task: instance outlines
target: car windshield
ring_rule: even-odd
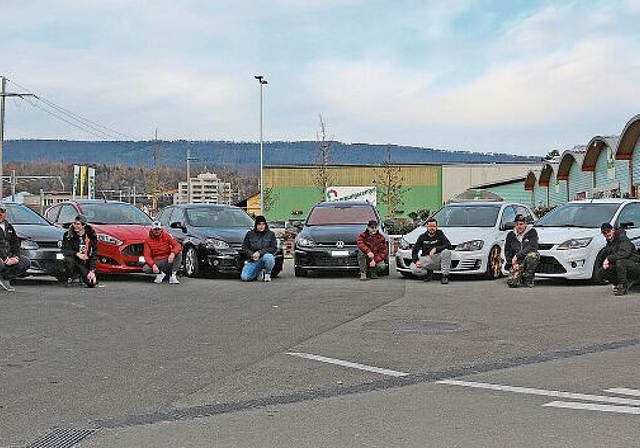
[[[485,206],[472,205],[468,206],[446,206],[441,209],[433,216],[437,221],[439,227],[491,227],[495,226],[500,208],[500,205],[487,205]]]
[[[138,208],[130,204],[111,203],[110,202],[101,203],[81,204],[82,212],[87,218],[88,222],[96,224],[104,224],[145,225],[153,223],[151,218]]]
[[[552,210],[535,223],[534,227],[570,227],[593,228],[600,228],[602,223],[611,221],[620,204],[616,203],[594,203],[587,202],[583,203],[569,203],[559,206]]]
[[[48,221],[32,210],[25,206],[7,206],[7,219],[11,224],[26,225],[40,225],[49,226],[51,225]]]
[[[186,213],[189,223],[195,227],[212,227],[227,228],[231,227],[250,228],[254,227],[254,221],[245,211],[238,209],[219,207],[195,207],[187,209]]]
[[[373,207],[367,206],[333,206],[329,207],[323,206],[313,208],[307,220],[307,226],[326,225],[366,225],[371,220],[377,220]]]

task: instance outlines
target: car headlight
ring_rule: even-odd
[[[482,249],[484,242],[483,240],[470,240],[472,241],[468,241],[458,244],[455,248],[455,250],[460,251],[476,251]]]
[[[306,247],[315,246],[315,244],[316,244],[314,240],[308,237],[298,237],[296,244],[302,247]]]
[[[102,233],[98,233],[97,236],[97,240],[106,244],[114,245],[119,246],[123,244],[124,243],[120,240],[108,234]]]
[[[559,245],[557,249],[560,250],[581,249],[589,245],[592,240],[592,236],[587,238],[572,239],[568,240]]]
[[[411,244],[403,238],[401,238],[401,240],[399,244],[399,249],[406,250],[407,250],[411,248]]]
[[[230,246],[226,241],[212,238],[206,238],[205,243],[207,248],[222,249],[226,249],[230,248]]]
[[[29,240],[22,240],[20,245],[21,249],[28,250],[35,250],[39,249],[39,245],[35,241]]]

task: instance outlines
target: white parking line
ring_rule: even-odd
[[[542,405],[545,407],[551,407],[580,410],[587,410],[605,412],[620,413],[640,415],[640,407],[624,406],[601,405],[589,403],[570,402],[555,401]]]
[[[320,356],[318,355],[304,353],[288,352],[287,355],[289,355],[336,365],[377,373],[389,376],[400,377],[409,375],[408,373],[400,372],[382,368],[360,364],[342,360]]]
[[[604,392],[616,394],[621,395],[637,396],[640,397],[640,390],[624,388],[610,388],[612,389],[608,389],[604,390]]]
[[[540,389],[520,387],[486,383],[451,380],[441,380],[436,383],[450,385],[484,389],[517,393],[544,396],[574,400],[578,400],[618,404],[632,406],[640,406],[640,400],[616,397],[612,397],[568,392]]]

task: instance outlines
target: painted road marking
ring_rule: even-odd
[[[612,389],[608,389],[604,390],[604,392],[621,395],[637,396],[640,397],[640,390],[624,388],[610,388]]]
[[[443,384],[484,389],[517,393],[544,396],[573,400],[579,400],[606,403],[610,403],[631,406],[640,406],[640,400],[616,397],[603,396],[568,392],[540,389],[520,387],[502,385],[498,384],[452,380],[441,380],[436,383]]]
[[[604,412],[620,413],[640,415],[640,407],[624,406],[601,405],[590,403],[572,402],[554,401],[553,402],[547,403],[542,406],[547,407],[551,407],[580,410],[588,410]]]
[[[395,377],[402,377],[410,375],[407,373],[366,365],[351,362],[317,355],[304,353],[288,352],[287,355],[303,358],[331,364],[372,372]]]

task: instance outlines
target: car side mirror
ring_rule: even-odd
[[[172,222],[169,227],[175,229],[179,229],[183,231],[184,232],[186,232],[186,228],[179,222]]]
[[[303,226],[303,225],[302,221],[296,220],[291,223],[292,226],[299,230],[301,230]]]
[[[507,222],[502,225],[502,230],[512,230],[514,227],[514,223],[512,222]]]
[[[635,227],[634,222],[628,221],[630,222],[621,222],[620,224],[620,228],[625,229],[626,229],[630,228]]]
[[[66,223],[61,223],[58,225],[65,229],[69,229],[70,228],[72,223],[70,222],[64,222]]]
[[[385,226],[386,227],[391,228],[395,227],[396,223],[395,220],[391,219],[386,219],[388,220],[384,220],[383,223]]]

